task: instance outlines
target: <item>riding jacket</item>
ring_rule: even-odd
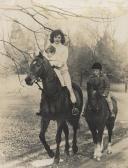
[[[106,96],[107,97],[109,93],[110,89],[110,84],[109,80],[107,76],[101,72],[99,76],[99,77],[93,74],[90,76],[87,82],[87,92],[92,94],[96,91],[97,91],[102,95]]]

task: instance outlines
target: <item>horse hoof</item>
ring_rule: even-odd
[[[99,157],[97,157],[96,160],[99,161],[102,159]]]
[[[54,157],[54,153],[51,149],[48,153],[49,157],[53,158]]]
[[[70,155],[69,151],[64,151],[64,153],[66,156],[70,156]]]
[[[70,158],[70,154],[68,153],[64,153],[64,161],[67,162]]]
[[[112,148],[110,143],[109,145],[108,143],[107,154],[112,154]]]
[[[107,150],[107,154],[112,154],[112,150]]]
[[[60,159],[59,158],[55,158],[54,160],[54,164],[59,164]]]
[[[104,151],[104,149],[101,149],[101,153],[105,152]]]
[[[73,153],[76,154],[78,151],[78,147],[77,146],[73,146],[72,149],[73,149]]]
[[[98,157],[95,155],[94,154],[93,159],[96,159]]]
[[[52,168],[58,168],[58,164],[54,163],[53,163],[51,167]]]

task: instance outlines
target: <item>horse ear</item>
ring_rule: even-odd
[[[42,54],[40,50],[39,52],[39,56],[42,56]]]
[[[44,58],[44,57],[41,51],[39,51],[39,55],[38,56],[42,58]]]

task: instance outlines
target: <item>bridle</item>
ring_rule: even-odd
[[[35,80],[34,82],[38,87],[39,90],[43,91],[43,89],[38,82],[38,80]]]
[[[34,82],[38,87],[38,89],[42,91],[43,89],[38,82],[40,81],[40,78],[36,79]],[[41,63],[41,67],[42,65],[44,72],[45,70],[45,75],[47,73],[46,68],[43,63],[43,61]],[[43,59],[40,55],[39,58],[41,58],[43,60]]]

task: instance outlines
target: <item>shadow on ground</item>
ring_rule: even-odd
[[[81,129],[78,134],[78,142],[79,150],[77,154],[78,155],[73,155],[71,150],[70,152],[70,157],[65,159],[64,149],[64,145],[61,146],[61,159],[63,160],[58,166],[62,168],[78,168],[83,162],[87,162],[87,164],[89,160],[92,159],[93,152],[93,148],[92,139],[87,127],[86,124],[81,126]],[[21,155],[16,156],[13,158],[10,159],[13,160],[21,160],[21,162],[16,165],[18,166],[23,166],[27,165],[28,168],[30,167],[32,168],[32,163],[37,160],[44,161],[42,160],[47,159],[49,158],[47,154],[43,148],[43,147],[40,143],[32,146],[31,145],[31,150],[27,151],[29,152],[24,153]],[[115,128],[113,137],[112,142],[114,144],[118,143],[124,138],[128,136],[128,128],[125,128],[123,123],[117,122]],[[105,132],[104,145],[106,149],[107,143],[107,135]],[[49,142],[53,147],[54,148],[53,150],[55,151],[55,146],[53,145],[55,141],[52,138]],[[103,160],[105,162],[107,158],[107,154],[105,153],[104,153],[102,158],[102,162]],[[45,168],[50,168],[51,166],[51,165],[49,166],[45,166]],[[120,155],[120,153],[118,153],[116,160]],[[36,166],[39,167],[43,167],[41,166]],[[70,138],[72,137],[70,134]],[[82,124],[84,122],[83,120]]]

